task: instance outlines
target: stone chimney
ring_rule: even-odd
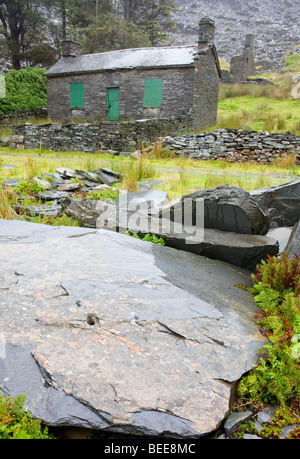
[[[77,43],[71,40],[65,40],[64,42],[63,40],[62,51],[62,56],[65,57],[77,57],[80,53],[80,45]]]
[[[204,45],[205,44],[210,44],[214,42],[215,28],[215,22],[211,19],[207,17],[205,17],[200,20],[199,25],[199,38],[198,43],[200,47]]]
[[[254,36],[252,34],[248,34],[247,36],[246,34],[246,39],[245,48],[249,48],[253,50],[254,42]]]

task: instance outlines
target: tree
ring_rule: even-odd
[[[76,34],[75,29],[89,27],[96,17],[97,20],[102,15],[111,12],[111,0],[44,0],[49,9],[54,9],[57,15],[60,19],[60,34],[62,41],[74,33]]]
[[[176,27],[175,22],[172,18],[172,14],[178,9],[172,0],[120,0],[119,4],[121,5],[123,18],[136,24],[148,35],[150,41],[153,46],[157,45],[166,40],[167,36],[167,33],[175,31]]]
[[[32,46],[38,42],[43,42],[43,34],[45,22],[39,10],[40,2],[36,0],[29,1],[23,0],[0,0],[0,34],[4,39],[4,43],[11,61],[14,69],[19,70],[23,61],[26,59],[26,53],[30,50]]]
[[[82,51],[85,53],[90,53],[101,52],[120,49],[151,46],[151,45],[147,35],[134,24],[114,15],[112,13],[101,16],[98,20],[94,19],[89,26],[81,30],[82,35],[80,40],[82,44]]]

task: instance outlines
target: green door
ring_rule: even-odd
[[[107,104],[108,120],[114,121],[118,121],[119,119],[119,88],[109,88],[107,94]]]

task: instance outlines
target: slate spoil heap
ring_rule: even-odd
[[[6,395],[16,396],[26,392],[26,409],[49,426],[60,428],[73,427],[93,431],[96,438],[116,438],[120,435],[168,439],[230,438],[244,419],[252,419],[257,429],[272,416],[267,411],[234,413],[225,421],[233,402],[235,383],[247,372],[256,366],[260,358],[257,351],[268,341],[259,331],[254,316],[257,307],[250,291],[239,286],[251,286],[251,272],[266,255],[275,255],[287,248],[292,254],[299,252],[300,180],[250,193],[227,185],[207,190],[199,190],[174,202],[168,202],[166,193],[149,189],[151,183],[145,184],[144,191],[122,194],[112,203],[85,198],[73,199],[79,184],[70,178],[81,178],[80,190],[110,189],[121,178],[116,172],[105,169],[88,172],[63,168],[54,173],[51,188],[38,195],[46,205],[49,197],[59,211],[78,219],[82,227],[56,227],[25,222],[0,220],[0,312],[2,319],[0,335],[0,389]],[[191,234],[191,228],[176,218],[185,206],[192,221],[197,221],[197,202],[203,202],[204,232]],[[148,243],[120,234],[128,230],[141,236],[148,233],[150,223],[153,233],[164,238],[166,247]],[[37,184],[44,177],[36,177]]]
[[[249,193],[240,188],[226,185],[204,190],[197,190],[191,194],[185,195],[180,199],[170,203],[167,192],[150,189],[151,183],[142,191],[126,193],[123,189],[116,201],[95,200],[85,196],[90,191],[115,190],[110,186],[120,182],[122,175],[109,169],[103,168],[90,172],[59,167],[52,176],[52,184],[42,181],[43,177],[34,179],[37,183],[47,188],[44,192],[39,193],[37,198],[43,203],[35,206],[15,206],[16,212],[33,216],[36,215],[57,216],[63,213],[79,221],[81,227],[104,229],[124,233],[128,230],[142,238],[151,233],[163,238],[167,246],[226,262],[253,271],[257,265],[268,256],[277,256],[281,248],[281,236],[273,232],[277,228],[288,228],[284,233],[284,239],[289,236],[292,227],[298,223],[300,216],[300,179],[286,184],[253,191]],[[17,185],[16,181],[6,183],[12,186]],[[75,184],[71,179],[78,179]]]

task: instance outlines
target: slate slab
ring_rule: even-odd
[[[300,220],[300,179],[288,183],[276,186],[264,188],[252,191],[250,193],[264,213],[270,216],[270,228],[285,227],[292,227]]]
[[[68,198],[61,202],[63,212],[68,216],[78,220],[83,227],[103,229],[124,233],[128,230],[133,234],[137,234],[141,238],[150,233],[163,238],[167,246],[207,257],[224,261],[254,271],[257,265],[269,255],[276,256],[279,250],[278,240],[265,236],[240,234],[190,226],[183,226],[167,219],[155,218],[148,215],[152,205],[141,206],[144,211],[143,214],[132,209],[140,207],[141,203],[145,204],[145,201],[127,200],[128,206],[131,210],[127,210],[126,206],[122,207],[86,198],[80,200]]]
[[[27,394],[25,408],[48,425],[85,427],[114,432],[176,438],[198,438],[214,430],[223,420],[229,411],[235,382],[258,362],[257,350],[266,344],[253,318],[256,307],[251,294],[235,284],[250,284],[250,273],[232,265],[134,239],[128,236],[102,230],[65,227],[51,227],[23,222],[0,220],[0,306],[2,351],[0,357],[0,388],[7,395]]]

